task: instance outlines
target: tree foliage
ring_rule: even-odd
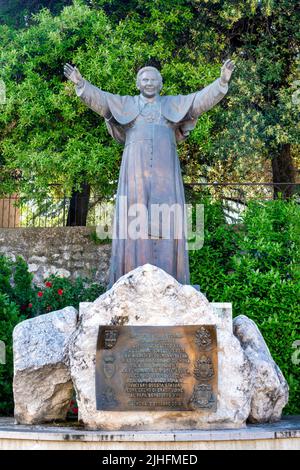
[[[76,0],[73,6],[67,7],[58,15],[54,16],[47,10],[40,11],[34,18],[30,27],[16,32],[3,25],[0,32],[3,47],[1,53],[2,77],[7,87],[7,104],[3,105],[0,118],[1,140],[1,158],[7,174],[17,168],[22,171],[21,190],[27,197],[37,195],[42,198],[50,183],[59,183],[68,191],[88,180],[97,192],[108,198],[113,195],[116,185],[121,153],[121,147],[112,141],[106,130],[103,120],[82,105],[75,95],[72,85],[64,80],[62,70],[63,64],[68,61],[77,65],[86,78],[101,88],[113,93],[126,94],[135,94],[135,76],[138,69],[146,64],[156,65],[161,68],[165,81],[164,93],[187,93],[201,88],[219,75],[219,63],[207,64],[202,56],[181,48],[178,43],[184,28],[188,29],[191,19],[189,8],[166,9],[162,15],[155,8],[151,13],[151,21],[136,14],[130,15],[117,24],[112,23],[103,10],[89,7]],[[210,115],[204,115],[193,138],[203,142],[207,140],[211,125]],[[6,178],[5,190],[16,191],[17,180]]]
[[[226,108],[220,108],[216,130],[212,143],[210,156],[214,159],[228,160],[232,166],[238,165],[240,159],[252,159],[260,155],[273,161],[280,157],[281,152],[285,152],[285,145],[299,145],[299,112],[300,100],[296,99],[297,78],[299,78],[299,29],[300,11],[292,0],[273,1],[269,0],[255,1],[251,0],[244,2],[231,2],[217,1],[213,2],[217,9],[216,16],[209,1],[199,9],[199,24],[203,24],[202,20],[206,17],[214,30],[225,33],[227,42],[226,46],[228,53],[236,59],[237,67]],[[286,151],[285,159],[290,158],[288,169],[281,161],[279,171],[276,175],[273,167],[273,182],[287,181],[293,182],[295,178],[292,159]]]
[[[87,183],[104,198],[110,199],[115,192],[122,148],[112,141],[101,118],[85,108],[76,97],[72,85],[65,81],[62,71],[64,62],[76,64],[86,78],[98,86],[113,93],[135,94],[135,73],[144,65],[155,65],[161,69],[165,84],[163,92],[167,94],[188,93],[200,89],[218,77],[220,64],[229,56],[233,57],[237,64],[227,97],[215,108],[201,117],[196,128],[187,141],[179,148],[185,181],[198,181],[202,177],[213,179],[246,178],[250,168],[260,180],[265,178],[257,169],[265,172],[264,161],[272,161],[273,179],[294,180],[299,138],[299,104],[296,98],[299,48],[299,13],[293,0],[235,0],[156,0],[149,2],[138,0],[123,1],[119,0],[75,0],[73,5],[62,8],[67,2],[22,2],[23,7],[15,0],[11,5],[11,13],[18,7],[22,13],[28,10],[28,22],[23,28],[13,29],[6,24],[0,25],[1,53],[0,57],[1,77],[6,84],[7,103],[0,106],[0,163],[2,170],[0,190],[1,194],[19,190],[27,197],[44,197],[50,184],[60,184],[69,194]],[[22,180],[14,178],[16,167],[22,173]],[[51,9],[39,9],[44,5]]]
[[[58,13],[63,7],[72,3],[72,0],[4,0],[0,0],[0,24],[4,24],[9,25],[13,27],[21,28],[29,25],[31,21],[32,14],[36,13],[43,7],[47,8],[54,13]]]

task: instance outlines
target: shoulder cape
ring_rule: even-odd
[[[126,138],[124,126],[130,124],[139,114],[139,96],[122,96],[106,93],[106,98],[109,109],[112,115],[111,119],[106,119],[106,124],[109,132],[115,140],[121,143],[125,143]],[[169,121],[179,126],[176,129],[176,140],[180,141],[184,140],[195,126],[197,122],[197,119],[191,119],[188,115],[189,111],[192,106],[196,93],[187,95],[167,96],[160,96],[162,115]]]

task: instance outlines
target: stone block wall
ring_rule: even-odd
[[[14,229],[4,228],[0,228],[0,254],[4,254],[15,260],[18,255],[22,256],[29,265],[29,269],[34,275],[34,282],[39,285],[43,283],[45,278],[52,274],[61,275],[65,277],[75,278],[79,276],[89,278],[96,282],[106,285],[108,281],[109,264],[111,248],[111,244],[97,244],[92,240],[91,235],[95,230],[93,227],[61,227],[57,228],[18,228]]]

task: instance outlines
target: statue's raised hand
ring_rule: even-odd
[[[235,66],[234,62],[231,60],[229,59],[225,61],[221,69],[221,76],[220,76],[222,85],[223,84],[227,84],[228,83],[230,79]]]
[[[66,63],[64,67],[64,75],[71,81],[76,85],[78,85],[83,79],[82,75],[81,74],[77,68],[67,63]]]

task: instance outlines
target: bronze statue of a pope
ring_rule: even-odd
[[[146,219],[138,225],[147,226],[146,235],[141,237],[129,234],[130,221],[137,215],[131,208],[146,207],[149,215],[151,208],[164,204],[170,207],[185,207],[184,191],[176,144],[185,139],[195,126],[200,115],[214,106],[225,96],[234,66],[232,60],[227,60],[222,67],[220,77],[200,91],[186,95],[168,96],[159,95],[163,85],[161,73],[155,68],[150,66],[142,68],[137,75],[136,84],[140,94],[136,96],[119,96],[101,90],[84,79],[77,68],[66,63],[64,70],[65,76],[76,85],[76,93],[87,106],[104,118],[109,132],[113,138],[124,145],[124,149],[119,178],[116,202],[110,270],[110,287],[114,284],[121,276],[141,265],[149,263],[160,267],[183,284],[189,284],[189,267],[184,226],[178,231],[173,223],[168,236],[164,236],[157,221]]]

